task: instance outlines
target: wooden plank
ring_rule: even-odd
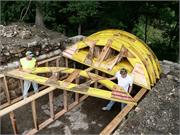
[[[75,100],[78,104],[79,102],[79,93],[75,93]],[[79,84],[79,78],[76,78],[75,81],[76,84]]]
[[[44,60],[38,62],[38,65],[44,64],[44,63],[55,60],[56,59],[63,57],[61,56],[57,56]]]
[[[126,105],[123,109],[122,111],[121,109],[121,112],[108,124],[109,125],[104,128],[106,129],[102,129],[104,130],[99,134],[102,135],[110,135],[112,132],[119,124],[123,119],[129,112],[133,107],[133,105]]]
[[[102,51],[97,59],[97,61],[95,65],[96,67],[99,66],[99,65],[105,58],[108,54],[109,51],[112,44],[112,40],[111,39],[107,41],[107,43],[102,50]]]
[[[17,125],[14,112],[10,112],[9,114],[11,122],[13,129],[14,134],[17,135],[18,133]]]
[[[36,103],[34,99],[31,103],[32,111],[33,120],[35,129],[39,130],[37,129],[39,129],[37,116],[36,109]]]
[[[67,91],[64,90],[63,93],[64,99],[63,97],[64,110],[67,111],[68,111],[68,104],[67,95]]]
[[[79,76],[80,70],[76,70],[76,68],[68,77],[68,78],[63,81],[67,82],[71,82],[76,78]]]
[[[60,65],[60,58],[57,58],[56,61],[56,67],[59,67]],[[57,74],[57,79],[59,79],[60,75],[59,71]]]
[[[3,78],[4,76],[4,74],[0,74],[0,78]]]
[[[131,104],[127,104],[113,120],[104,128],[100,134],[101,135],[110,135],[113,131],[120,123],[123,119],[131,110],[131,109],[135,106]],[[146,92],[148,90],[144,88],[143,88],[135,95],[134,100],[136,100],[138,102],[143,96]]]
[[[97,88],[98,84],[98,82],[95,82],[94,85],[95,88]],[[97,70],[95,70],[95,74],[97,74],[98,76],[99,72],[98,70]]]
[[[11,101],[9,91],[7,84],[6,77],[4,75],[3,79],[5,87],[5,92],[8,103],[11,104]]]
[[[35,74],[30,74],[17,70],[11,70],[13,71],[9,71],[7,75],[17,78],[19,78],[32,81],[37,83],[45,85],[54,87],[68,91],[74,92],[91,96],[105,99],[120,102],[133,104],[137,104],[134,101],[130,100],[126,100],[114,98],[111,97],[112,92],[107,90],[95,88],[93,87],[87,87],[84,91],[82,90],[75,89],[78,85],[74,83],[68,83],[68,85],[63,81],[58,81],[57,80],[58,84],[46,83],[46,82],[48,78],[40,76],[34,75]],[[112,84],[114,85],[116,84],[106,79],[102,80],[99,80],[100,83],[107,84],[107,82]],[[87,77],[89,75],[85,74],[83,74]],[[84,73],[86,72],[81,72]]]
[[[53,98],[53,91],[49,93],[49,97],[50,111],[50,116],[53,120],[54,118],[54,111]]]
[[[117,62],[121,61],[122,57],[123,59],[123,54],[120,52],[115,58],[115,59],[109,62],[108,61],[108,65],[109,65],[107,70],[112,70],[113,68],[117,63]]]
[[[1,110],[0,111],[0,117],[1,117],[11,112],[12,111],[13,111],[31,102],[34,100],[35,100],[40,97],[41,97],[50,92],[56,89],[55,87],[48,87],[50,88],[46,88],[46,89],[35,94],[31,96],[26,98],[26,100],[22,100],[12,105],[8,106],[8,107]]]
[[[12,100],[11,99],[11,104],[13,104],[23,99],[23,96],[21,96],[16,98]],[[0,110],[1,110],[6,107],[10,105],[9,103],[5,103],[0,106]],[[41,86],[39,89],[39,91],[48,87],[49,86]],[[33,92],[29,92],[29,96],[33,95],[35,93]]]
[[[65,67],[68,67],[68,58],[65,57]]]

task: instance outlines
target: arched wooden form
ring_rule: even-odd
[[[127,69],[130,74],[134,77],[134,83],[139,86],[149,89],[156,83],[156,79],[159,79],[161,70],[160,71],[160,66],[157,58],[151,49],[141,40],[135,36],[127,32],[121,30],[117,30],[111,29],[109,30],[104,30],[91,35],[86,38],[82,41],[80,41],[68,48],[63,52],[63,56],[64,56],[73,60],[94,68],[111,75],[113,75],[119,70],[123,67]]]

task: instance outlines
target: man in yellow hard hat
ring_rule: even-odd
[[[26,72],[31,73],[32,71],[37,65],[36,59],[33,57],[34,55],[31,51],[27,51],[26,53],[26,57],[20,59],[20,70],[22,70]],[[30,88],[31,84],[32,83],[34,91],[36,94],[38,91],[38,85],[37,83],[26,80],[24,80],[23,91],[23,98],[25,99],[27,97],[29,88]]]

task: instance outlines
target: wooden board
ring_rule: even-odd
[[[127,104],[113,120],[104,128],[100,134],[101,135],[111,135],[111,134],[113,131],[120,123],[127,114],[133,109],[134,105],[130,104]],[[138,102],[143,96],[146,92],[148,90],[143,88],[135,95],[134,100],[136,100]]]
[[[87,95],[104,99],[120,102],[132,104],[136,104],[137,103],[132,100],[127,100],[129,101],[122,99],[112,98],[111,95],[111,91],[109,91],[102,89],[95,88],[89,87],[88,88],[86,91],[78,90],[73,90],[74,86],[75,87],[79,85],[73,83],[69,83],[68,85],[63,81],[58,81],[58,84],[50,84],[45,82],[49,79],[48,78],[40,76],[27,73],[20,71],[16,69],[16,70],[9,71],[7,74],[9,76],[21,79],[28,80],[41,84],[48,86],[50,86],[61,89],[69,91],[78,93]],[[112,86],[117,85],[117,87],[119,87],[118,85],[106,79],[104,80],[103,80],[98,81],[102,83],[103,84],[107,84],[105,83],[110,82],[114,85]],[[87,71],[82,71],[83,74],[87,76],[88,76],[86,72]],[[118,90],[126,92],[125,90],[121,89]]]

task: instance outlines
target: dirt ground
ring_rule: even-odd
[[[128,114],[128,118],[121,123],[119,127],[115,130],[114,135],[127,134],[163,134],[175,135],[179,133],[179,93],[180,88],[179,83],[166,77],[162,77],[153,88],[150,92],[147,93],[143,100],[139,103],[137,107]],[[76,134],[97,134],[101,132],[106,126],[120,111],[120,103],[116,103],[111,111],[102,111],[101,109],[108,101],[92,97],[88,97],[88,98],[76,107],[70,111],[36,134],[63,134],[67,135]],[[33,127],[32,116],[31,112],[32,112],[30,103],[16,110],[15,112],[18,128],[20,134],[24,134]],[[49,110],[48,95],[39,98],[37,102],[38,122],[41,123],[49,118]],[[13,133],[9,117],[7,115],[4,117],[2,117],[1,124],[1,134],[11,134]],[[63,97],[61,93],[58,92],[61,90],[56,90],[54,94],[55,95],[54,104],[55,109],[56,113],[62,109],[63,105],[62,101]],[[73,101],[73,98],[69,98],[69,103]]]
[[[179,105],[180,87],[179,83],[165,77],[162,77],[159,81],[140,103],[135,109],[134,111],[130,112],[127,120],[122,123],[119,127],[114,133],[113,135],[128,134],[142,134],[140,135],[149,134],[158,134],[166,135],[166,134],[170,135],[175,134],[173,135],[179,134],[179,127],[180,123],[179,118]]]
[[[63,134],[67,135],[76,134],[98,134],[117,114],[120,110],[120,103],[115,104],[111,111],[102,111],[101,109],[108,101],[105,100],[92,97],[89,97],[79,105],[64,115],[48,126],[44,129],[37,133],[40,134]],[[33,127],[32,116],[31,112],[32,112],[30,103],[27,105],[20,108],[15,111],[16,118],[18,129],[20,134],[24,134]],[[39,100],[37,102],[38,121],[40,123],[49,118],[48,105],[48,96],[44,96]],[[4,134],[11,134],[13,133],[9,117],[7,115],[1,119],[1,133]],[[55,96],[57,96],[55,105],[58,103],[56,112],[61,109],[62,109],[62,100],[61,95]]]

